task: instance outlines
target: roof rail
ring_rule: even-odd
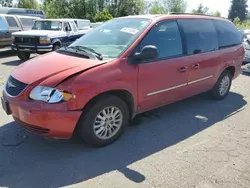
[[[213,17],[217,17],[217,16],[205,14],[191,13],[176,12],[175,12],[170,12],[167,14],[172,15],[195,15],[204,16]],[[227,19],[228,18],[222,17],[219,18],[223,18]]]

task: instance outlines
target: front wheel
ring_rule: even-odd
[[[220,75],[220,76],[215,86],[214,87],[211,91],[211,95],[213,99],[220,100],[224,99],[228,94],[230,90],[232,82],[232,75],[230,71],[226,70]]]
[[[30,53],[28,52],[22,52],[18,51],[17,54],[17,55],[19,58],[20,59],[24,61],[28,60],[30,57]]]
[[[95,102],[88,106],[86,110],[85,109],[78,123],[77,127],[77,131],[80,137],[86,142],[91,145],[95,147],[100,147],[105,146],[112,143],[120,137],[124,131],[130,119],[129,110],[125,102],[119,98],[115,96],[111,95],[107,95],[105,94],[97,99]]]

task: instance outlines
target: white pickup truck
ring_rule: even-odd
[[[91,30],[91,28],[89,27],[78,29],[78,25],[75,24],[82,21],[79,19],[41,19],[35,21],[33,26],[31,30],[27,31],[16,32],[12,33],[12,38],[13,42],[11,48],[17,52],[17,56],[22,60],[27,60],[30,58],[30,54],[33,53],[44,54],[44,53],[56,50],[64,46],[67,46]],[[82,20],[85,22],[87,20]]]

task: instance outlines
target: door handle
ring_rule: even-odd
[[[187,65],[186,67],[181,67],[179,70],[179,72],[186,72],[188,69]]]
[[[194,69],[198,69],[200,65],[198,64],[194,64],[193,67]]]

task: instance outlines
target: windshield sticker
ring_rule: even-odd
[[[124,32],[135,35],[139,30],[133,28],[129,28],[125,27],[123,28],[119,31]]]

